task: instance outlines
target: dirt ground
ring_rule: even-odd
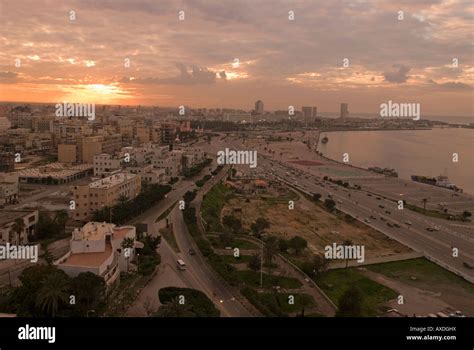
[[[420,282],[418,287],[412,286],[395,279],[390,278],[378,273],[361,268],[360,272],[373,280],[394,290],[401,294],[405,300],[403,305],[398,304],[397,299],[390,301],[390,306],[409,316],[415,314],[418,316],[425,316],[439,312],[449,313],[457,310],[461,310],[468,316],[474,316],[474,304],[472,301],[472,295],[463,289],[452,284],[448,285],[440,284],[436,285],[437,292],[430,290],[434,286],[424,285]]]
[[[294,236],[299,236],[307,240],[309,250],[314,253],[323,253],[325,246],[335,243],[340,244],[345,240],[349,239],[355,244],[365,246],[366,259],[389,256],[412,251],[408,248],[378,232],[358,222],[347,223],[302,197],[295,201],[295,209],[289,210],[287,202],[263,200],[253,196],[248,203],[243,197],[232,198],[224,207],[221,216],[233,214],[241,219],[244,229],[250,230],[250,225],[260,217],[264,217],[271,223],[271,227],[266,231],[274,235],[288,239]],[[236,207],[242,208],[239,212],[232,211]]]

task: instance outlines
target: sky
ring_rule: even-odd
[[[390,101],[404,103],[420,103],[422,115],[474,116],[474,72],[473,39],[474,2],[470,0],[316,0],[294,1],[264,0],[137,0],[133,1],[109,0],[51,1],[0,0],[0,101],[73,102],[107,104],[242,108],[248,110],[252,109],[256,100],[263,100],[266,110],[286,109],[290,106],[317,106],[319,111],[338,111],[341,102],[349,103],[350,113],[378,113],[381,104]]]

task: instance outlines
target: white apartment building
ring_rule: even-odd
[[[122,226],[120,227],[110,223],[89,222],[80,229],[75,229],[70,240],[70,251],[53,263],[59,268],[66,272],[69,276],[74,277],[83,272],[91,272],[103,278],[108,287],[118,280],[121,271],[127,272],[136,266],[132,263],[136,255],[135,248],[143,248],[143,243],[136,241],[136,228],[133,226]],[[134,241],[133,247],[127,248],[122,248],[122,243],[126,237]]]
[[[122,168],[123,160],[122,158],[116,158],[111,155],[106,153],[102,153],[94,156],[93,165],[94,163],[94,176],[100,176],[104,177],[112,175],[112,173]]]

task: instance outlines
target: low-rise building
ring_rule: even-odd
[[[28,243],[28,237],[35,235],[35,230],[39,217],[39,212],[36,210],[33,211],[29,210],[0,210],[0,244],[4,244],[9,243],[15,245],[22,245]]]
[[[140,176],[126,172],[122,172],[97,180],[85,185],[78,185],[73,187],[73,198],[75,202],[75,209],[70,212],[74,219],[84,221],[90,219],[94,211],[100,210],[105,207],[111,207],[117,204],[120,198],[124,197],[128,199],[133,199],[140,193],[141,187],[141,181]]]
[[[127,272],[135,265],[131,264],[135,257],[135,248],[144,247],[141,243],[136,241],[136,228],[133,226],[122,226],[120,227],[110,223],[89,222],[81,228],[74,230],[70,242],[70,251],[53,263],[73,278],[83,272],[90,272],[102,277],[108,286],[119,280],[120,272]],[[133,242],[130,247],[123,247],[122,243],[126,238]]]
[[[17,173],[0,173],[0,205],[16,203],[18,195],[19,189],[19,178]]]

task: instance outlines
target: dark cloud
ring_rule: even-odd
[[[226,78],[227,80],[227,76],[225,71],[220,71],[219,74],[220,78],[225,80]]]
[[[145,84],[170,85],[185,85],[208,84],[212,84],[216,82],[216,72],[213,71],[206,68],[193,65],[188,68],[187,66],[181,63],[175,64],[179,71],[179,75],[173,77],[161,78],[156,77],[136,78],[132,79],[129,77],[125,77],[120,80],[124,83]],[[222,77],[222,73],[226,74],[223,71],[218,74]]]
[[[399,65],[397,66],[393,66],[396,68],[393,70],[388,72],[384,72],[383,74],[386,81],[391,82],[398,83],[402,83],[406,82],[408,78],[409,78],[407,74],[410,70],[410,67],[408,67],[403,65]]]

